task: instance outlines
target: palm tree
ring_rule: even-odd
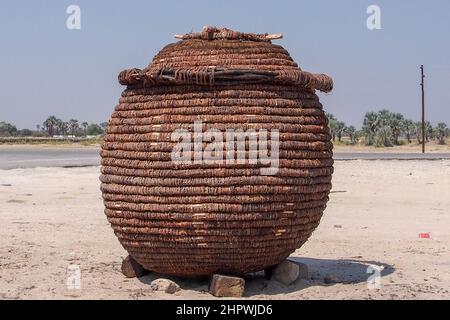
[[[422,142],[422,123],[420,122],[416,122],[415,125],[415,131],[416,137],[418,144],[421,144]]]
[[[54,116],[50,116],[44,121],[43,126],[48,133],[51,138],[54,135],[56,126],[58,121],[58,119]]]
[[[87,135],[87,129],[89,125],[87,122],[83,122],[81,125],[83,128],[85,138]]]
[[[391,142],[392,133],[391,128],[388,126],[384,126],[380,128],[379,128],[376,135],[374,139],[374,143],[376,147],[392,147],[392,140]]]
[[[405,119],[404,122],[404,130],[408,143],[411,143],[411,136],[414,134],[415,130],[415,126],[413,122],[414,121],[408,120],[410,119]]]
[[[337,124],[337,133],[338,141],[341,142],[342,140],[342,136],[346,127],[345,123],[340,121],[338,121]]]
[[[66,123],[63,121],[59,119],[57,119],[56,127],[58,130],[59,134],[64,136],[65,135],[66,135],[67,128],[66,127]]]
[[[426,142],[429,142],[430,137],[432,140],[434,133],[434,131],[432,125],[429,121],[426,121],[425,124],[425,132]]]
[[[68,125],[69,131],[72,136],[76,136],[74,135],[78,132],[79,128],[78,120],[74,119],[70,119],[72,120],[69,120]]]
[[[379,120],[378,114],[374,112],[367,112],[364,117],[362,131],[365,135],[366,146],[367,145],[373,145],[375,136],[377,132],[377,128]]]
[[[348,135],[350,139],[350,143],[352,144],[356,144],[356,128],[353,126],[348,126],[350,127],[345,127],[344,132]]]
[[[438,142],[440,145],[444,145],[445,143],[445,139],[448,128],[446,124],[444,123],[438,123],[437,128],[436,126],[437,135],[436,135],[438,138]]]
[[[336,118],[332,114],[328,113],[326,113],[327,119],[328,117],[329,125],[330,132],[332,136],[332,140],[335,141],[338,130],[338,122]]]
[[[388,121],[392,133],[393,141],[395,145],[399,145],[399,138],[401,135],[405,130],[405,120],[402,114],[398,113],[390,113]]]
[[[376,112],[368,112],[365,116],[363,126],[363,131],[366,136],[366,144],[371,145],[375,143],[378,146],[384,145],[385,146],[392,146],[392,144],[400,144],[399,139],[404,131],[404,117],[399,113],[394,113],[386,109]]]

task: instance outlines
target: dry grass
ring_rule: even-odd
[[[99,145],[103,142],[102,138],[91,139],[83,138],[59,138],[37,137],[0,137],[0,145],[44,145],[57,146],[61,145],[88,146],[92,146]]]
[[[366,146],[362,141],[355,145],[351,145],[347,139],[344,139],[340,142],[337,141],[333,142],[334,147],[334,151],[339,152],[382,152],[405,153],[414,153],[421,152],[422,148],[422,145],[417,143],[417,141],[413,141],[412,143],[407,143],[407,141],[401,141],[401,145],[397,146],[389,147],[384,147]],[[428,152],[443,153],[450,152],[450,139],[447,140],[445,145],[440,145],[435,141],[429,141],[426,145],[426,151]]]

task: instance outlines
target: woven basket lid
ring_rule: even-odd
[[[201,33],[191,33],[176,37],[182,41],[165,46],[156,56],[146,69],[131,69],[122,71],[119,75],[119,82],[123,85],[131,86],[138,85],[150,86],[171,84],[175,85],[180,84],[205,85],[247,83],[268,83],[294,85],[304,88],[329,92],[333,89],[333,80],[325,74],[315,74],[301,70],[282,46],[272,44],[272,40],[280,39],[283,35],[278,35],[243,33],[224,28],[205,27]]]

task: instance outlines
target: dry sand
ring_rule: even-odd
[[[310,269],[310,280],[301,280],[289,287],[265,280],[259,275],[249,278],[247,282],[246,297],[264,299],[420,299],[450,298],[450,161],[346,161],[335,164],[334,190],[321,224],[307,244],[292,255],[293,259],[306,263]],[[102,212],[102,203],[98,179],[99,167],[68,169],[52,168],[20,169],[0,172],[0,298],[15,299],[111,299],[209,299],[206,280],[174,280],[182,287],[181,291],[173,295],[155,292],[150,289],[149,283],[158,276],[150,275],[140,279],[126,279],[120,272],[120,261],[126,254],[117,241]],[[66,283],[68,265],[78,265],[81,270],[81,290],[68,290]],[[369,289],[367,285],[367,268],[370,264],[384,267],[379,288]],[[326,285],[323,280],[328,275],[334,276],[341,283]],[[430,232],[431,239],[419,239],[419,233]]]

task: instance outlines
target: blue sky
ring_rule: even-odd
[[[350,124],[360,126],[365,112],[385,108],[400,112],[415,120],[419,120],[420,108],[419,65],[425,64],[427,79],[427,118],[433,122],[444,121],[450,123],[450,0],[405,0],[277,1],[193,1],[116,1],[53,0],[29,1],[0,1],[0,120],[14,123],[20,128],[26,127],[33,128],[51,114],[66,120],[73,118],[90,122],[103,122],[109,117],[123,88],[117,82],[117,75],[122,69],[134,67],[144,68],[163,45],[174,41],[173,35],[201,30],[204,25],[224,26],[241,31],[261,33],[283,33],[285,37],[276,43],[284,46],[304,70],[327,73],[335,79],[335,91],[329,95],[320,95],[326,110]],[[81,30],[71,31],[66,28],[66,9],[71,3],[81,7]],[[380,5],[382,29],[370,31],[366,28],[367,7],[372,4]]]

